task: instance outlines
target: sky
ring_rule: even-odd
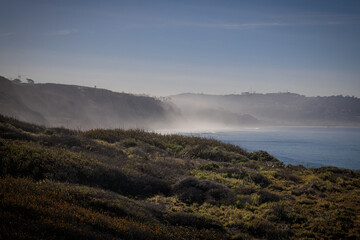
[[[64,0],[60,1],[52,0],[0,0],[0,75],[7,77],[31,78],[37,83],[47,82],[79,85],[109,89],[115,91],[156,96],[166,96],[185,92],[217,94],[235,94],[252,91],[259,93],[276,92],[293,92],[310,96],[347,95],[360,97],[360,1],[356,0],[236,0],[149,1],[125,0]]]

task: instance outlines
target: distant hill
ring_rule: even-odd
[[[105,128],[142,128],[146,129],[163,127],[165,125],[170,125],[174,118],[178,118],[179,114],[173,105],[151,97],[143,96],[138,96],[130,94],[113,92],[108,90],[77,86],[72,85],[52,84],[40,84],[16,83],[0,76],[0,113],[17,118],[17,119],[52,127],[59,126],[76,129]]]
[[[75,129],[108,128],[122,128],[127,129],[132,128],[153,129],[200,129],[232,127],[257,124],[260,121],[248,114],[235,113],[224,109],[204,108],[199,109],[187,108],[180,109],[170,101],[165,98],[161,100],[155,98],[115,92],[103,89],[99,89],[72,85],[55,84],[45,83],[47,84],[22,83],[18,80],[12,81],[0,76],[0,113],[17,119],[47,126],[56,127],[60,126]]]
[[[240,95],[218,95],[196,94],[186,93],[169,97],[180,109],[185,109],[195,111],[198,109],[211,109],[231,112],[235,114],[251,115],[259,120],[258,124],[295,125],[310,125],[332,126],[336,125],[353,126],[360,126],[360,99],[355,97],[343,96],[313,97],[308,97],[293,93],[274,93],[260,94],[244,93]]]
[[[181,131],[229,129],[245,126],[270,125],[338,126],[360,126],[360,98],[337,96],[321,97],[309,97],[292,93],[279,93],[257,94],[246,93],[239,95],[218,95],[196,94],[187,93],[160,99],[144,96],[114,92],[107,90],[73,85],[53,84],[48,83],[44,84],[25,83],[10,80],[0,76],[0,113],[21,120],[50,127],[64,127],[73,129],[112,128],[121,128],[125,129],[138,128],[150,130],[171,129],[177,129]]]

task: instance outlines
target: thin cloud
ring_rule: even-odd
[[[61,30],[55,31],[47,35],[54,36],[65,36],[76,33],[79,31],[76,29],[65,29]]]
[[[15,32],[4,32],[6,33],[1,33],[0,36],[3,37],[15,35]]]
[[[189,23],[179,24],[179,26],[197,27],[202,28],[206,28],[225,29],[234,30],[262,28],[277,27],[281,27],[294,26],[292,27],[301,26],[331,26],[348,24],[347,22],[341,21],[301,21],[297,22],[257,22],[235,23],[209,23],[211,24],[205,23]]]
[[[199,22],[185,20],[171,21],[157,18],[155,19],[150,19],[146,22],[140,22],[126,25],[125,27],[130,28],[202,28],[217,29],[238,30],[242,30],[262,28],[287,27],[304,27],[329,26],[352,25],[360,23],[360,17],[355,15],[321,13],[315,12],[305,12],[303,13],[268,15],[260,15],[258,20],[227,22],[224,21],[218,22],[209,21]]]
[[[281,27],[285,27],[308,26],[332,26],[349,24],[348,22],[342,21],[325,21],[309,20],[307,21],[298,21],[290,22],[280,21],[258,22],[231,23],[209,23],[189,22],[157,23],[131,24],[126,26],[126,28],[176,28],[180,27],[199,28],[219,29],[236,30],[241,30],[261,28]]]
[[[226,29],[248,29],[255,28],[270,27],[274,27],[287,26],[291,25],[287,23],[273,22],[250,22],[248,23],[225,23],[217,24],[219,23],[211,24],[201,24],[203,23],[197,24],[189,24],[189,26],[205,28],[209,28]]]
[[[260,22],[238,23],[208,23],[186,22],[175,22],[171,23],[167,22],[168,23],[163,23],[135,24],[131,24],[126,26],[126,28],[131,28],[129,29],[136,28],[180,28],[186,27],[191,28],[202,28],[225,29],[234,30],[239,29],[249,29],[254,28],[269,27],[273,27],[288,26],[292,24],[277,22]]]

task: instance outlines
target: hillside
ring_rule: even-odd
[[[334,96],[324,97],[309,97],[292,93],[278,93],[258,94],[244,93],[240,95],[181,94],[160,99],[144,96],[113,92],[108,90],[71,85],[53,84],[16,83],[0,76],[0,114],[13,117],[25,121],[50,127],[64,127],[72,129],[112,128],[157,130],[170,129],[191,131],[196,130],[233,129],[245,126],[275,125],[308,126],[360,126],[360,99],[353,97]]]
[[[15,83],[3,77],[0,77],[0,113],[9,116],[15,117],[18,119],[42,125],[56,127],[61,126],[74,129],[109,128],[137,128],[150,129],[169,126],[175,117],[177,119],[181,117],[173,105],[151,97],[139,96],[123,93],[118,93],[107,90],[70,85],[54,84],[37,84]]]
[[[318,126],[360,126],[360,99],[355,97],[334,96],[322,97],[308,97],[293,93],[269,93],[265,94],[245,93],[238,95],[221,95],[191,94],[170,95],[170,99],[181,109],[197,111],[199,109],[220,109],[224,111],[229,111],[235,114],[245,114],[250,115],[258,119],[258,124],[293,125]]]
[[[0,220],[0,239],[281,239],[360,239],[360,172],[330,167],[326,168],[308,169],[301,166],[286,166],[265,152],[261,151],[250,153],[236,146],[209,139],[171,135],[163,135],[136,130],[107,130],[101,129],[82,131],[59,128],[47,128],[23,122],[0,115]]]

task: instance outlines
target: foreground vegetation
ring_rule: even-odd
[[[163,135],[136,130],[103,130],[77,131],[60,128],[46,128],[18,121],[9,117],[0,116],[0,220],[0,239],[156,239],[360,239],[360,172],[330,167],[313,169],[283,164],[275,158],[262,151],[250,153],[236,146],[209,139],[171,135]]]

